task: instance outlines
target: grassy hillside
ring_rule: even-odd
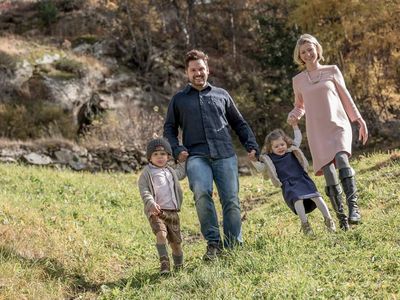
[[[244,217],[243,225],[245,246],[213,263],[206,263],[200,260],[206,246],[199,234],[199,228],[191,194],[184,180],[185,199],[181,215],[186,261],[184,270],[169,277],[159,277],[154,237],[142,211],[142,204],[136,186],[137,175],[76,173],[40,168],[0,164],[0,299],[276,299],[400,299],[400,161],[399,154],[377,153],[352,159],[358,175],[360,202],[364,223],[346,233],[328,234],[323,227],[322,216],[315,210],[309,217],[316,233],[314,238],[305,237],[299,231],[299,222],[282,201],[280,191],[258,176],[241,178],[241,198]],[[319,176],[316,180],[319,189],[323,192],[323,181]]]

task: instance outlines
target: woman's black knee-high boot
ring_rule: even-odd
[[[339,170],[339,176],[344,192],[346,196],[347,203],[349,210],[349,214],[348,219],[351,224],[359,224],[361,221],[361,217],[358,205],[357,204],[357,200],[358,200],[356,183],[355,178],[355,171],[351,168],[344,168]]]
[[[347,231],[349,228],[348,220],[346,215],[344,211],[342,200],[342,191],[339,184],[336,185],[326,186],[325,189],[326,194],[329,198],[334,209],[337,217],[339,221],[339,225],[342,230]]]

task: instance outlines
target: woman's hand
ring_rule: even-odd
[[[368,130],[365,122],[363,118],[360,118],[356,120],[358,122],[359,126],[359,140],[362,141],[363,145],[365,145],[368,139]]]

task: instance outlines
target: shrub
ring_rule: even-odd
[[[61,11],[66,12],[70,12],[70,11],[82,9],[85,4],[85,1],[81,0],[59,0],[57,4],[58,9]]]
[[[5,103],[0,105],[0,136],[6,138],[23,140],[40,138],[45,137],[61,137],[73,139],[76,135],[76,124],[74,126],[72,114],[53,104],[38,100],[39,101],[23,101],[19,100],[13,103]]]
[[[83,65],[81,62],[67,58],[61,58],[61,59],[55,62],[54,65],[54,66],[57,70],[65,72],[74,74],[79,76],[80,77],[82,75],[83,71]]]
[[[0,67],[2,66],[8,69],[14,69],[15,67],[16,62],[15,58],[8,54],[8,53],[1,51],[0,52]]]
[[[92,45],[99,41],[99,37],[98,37],[94,35],[89,34],[85,34],[85,35],[80,36],[74,40],[73,40],[72,44],[74,48],[75,47],[81,44],[88,44]]]
[[[58,14],[58,10],[54,2],[55,1],[47,0],[42,0],[39,4],[39,15],[45,26],[46,25],[47,26],[55,22],[56,19]]]
[[[102,145],[106,144],[110,146],[120,147],[127,146],[134,146],[140,149],[144,149],[148,141],[154,137],[162,135],[163,121],[164,123],[163,117],[159,114],[157,106],[152,110],[142,108],[131,105],[112,111],[107,111],[103,117],[99,117],[93,121],[91,125],[87,126],[85,134],[81,138],[81,143],[88,148],[96,148],[97,145]]]

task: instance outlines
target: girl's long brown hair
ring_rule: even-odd
[[[269,133],[266,137],[264,143],[262,150],[263,153],[272,153],[272,141],[279,140],[277,139],[282,138],[286,143],[288,148],[293,145],[293,141],[283,130],[278,128]]]

